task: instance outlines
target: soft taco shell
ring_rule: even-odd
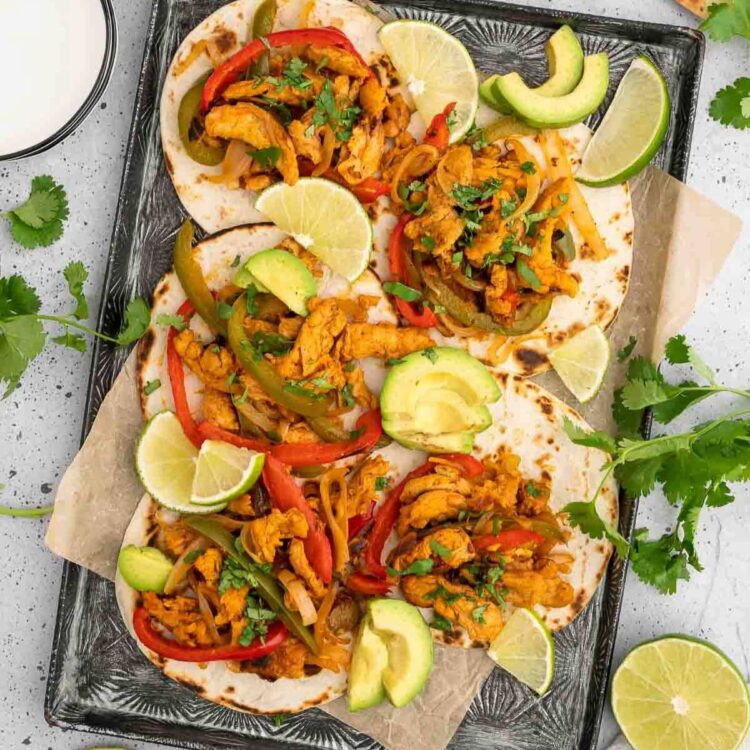
[[[520,470],[523,477],[531,480],[540,479],[544,471],[551,477],[550,510],[559,513],[568,502],[589,500],[600,482],[602,466],[609,457],[600,451],[573,444],[564,432],[563,422],[565,418],[586,429],[586,423],[577,412],[532,381],[520,377],[501,374],[497,376],[501,391],[499,401],[489,406],[493,419],[493,426],[477,436],[473,455],[480,460],[494,455],[505,446],[521,458]],[[558,631],[570,624],[592,598],[604,576],[612,551],[612,545],[604,540],[591,538],[578,529],[562,524],[571,533],[570,539],[552,552],[568,552],[575,557],[571,572],[560,576],[570,583],[575,592],[575,599],[566,607],[553,609],[539,606],[535,609],[552,631]],[[425,460],[425,455],[390,445],[383,453],[390,462],[395,481],[399,481],[410,471]],[[610,477],[601,491],[596,507],[600,517],[616,527],[618,519],[618,499],[616,482]],[[433,636],[437,642],[465,648],[486,646],[474,642],[462,631],[457,629],[450,633],[434,629]],[[397,536],[393,534],[386,549],[386,554],[397,543]],[[425,617],[429,621],[432,610],[424,610]]]
[[[168,327],[157,323],[160,314],[174,314],[187,298],[174,271],[168,273],[159,281],[153,294],[151,323],[138,347],[137,384],[144,418],[148,419],[163,409],[174,410],[166,359]],[[276,247],[287,235],[272,224],[253,224],[221,232],[197,244],[194,249],[194,256],[200,265],[210,290],[218,290],[230,284],[237,269],[251,256],[263,250]],[[368,322],[397,323],[397,317],[374,272],[366,271],[352,284],[326,270],[324,277],[319,283],[318,297],[367,295],[380,298],[378,303],[368,309]],[[385,376],[385,366],[381,360],[367,359],[361,362],[367,384],[373,393],[379,393]],[[189,404],[194,417],[200,418],[203,384],[195,375],[185,368],[185,381]],[[201,340],[210,341],[213,337],[206,325],[196,315],[190,325]],[[147,395],[144,391],[146,384],[159,379],[161,387]],[[354,421],[360,412],[356,410],[347,415],[347,419]],[[231,266],[237,255],[241,259],[237,266]]]
[[[140,649],[150,661],[168,677],[196,692],[202,698],[238,710],[258,714],[294,713],[329,702],[344,693],[347,683],[347,672],[343,669],[336,673],[324,669],[315,675],[298,679],[282,678],[270,681],[256,674],[230,671],[223,662],[210,662],[204,668],[198,664],[162,658],[136,640]],[[124,536],[123,545],[147,545],[152,539],[156,530],[154,515],[158,507],[147,494],[139,504]],[[131,635],[136,638],[133,628],[133,616],[140,594],[125,583],[118,571],[115,582],[116,596],[121,613]]]
[[[493,371],[529,376],[549,369],[548,354],[566,340],[590,325],[597,324],[606,329],[614,321],[621,307],[627,291],[632,261],[634,220],[628,184],[606,188],[589,188],[579,184],[606,245],[612,253],[601,261],[592,259],[575,227],[571,229],[576,245],[577,255],[568,269],[580,278],[577,297],[558,296],[554,299],[549,316],[541,327],[529,335],[511,338],[503,346],[492,348],[496,337],[472,338],[443,336],[434,329],[431,333],[439,345],[463,348],[482,361]],[[374,269],[383,279],[388,278],[387,245],[397,218],[384,212],[375,223],[375,254]],[[583,124],[561,131],[574,173],[580,163],[580,157],[591,136],[591,131]],[[533,139],[527,138],[523,141],[534,153],[538,160],[543,163],[542,151]]]
[[[261,0],[235,0],[210,15],[189,34],[180,45],[166,75],[160,104],[160,128],[165,161],[177,194],[185,209],[204,230],[210,233],[235,226],[267,220],[254,206],[256,194],[242,189],[234,189],[207,181],[204,175],[221,175],[221,165],[209,166],[198,164],[186,153],[179,135],[177,115],[182,98],[198,79],[214,67],[207,55],[201,52],[186,68],[184,63],[197,43],[211,39],[227,58],[248,42],[253,16]],[[325,26],[329,25],[342,29],[369,64],[374,64],[384,53],[376,32],[383,24],[376,16],[348,0],[288,0],[279,4],[274,30]]]

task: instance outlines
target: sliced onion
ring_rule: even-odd
[[[284,586],[291,600],[300,614],[303,624],[307,626],[316,623],[318,616],[313,602],[302,581],[294,575],[289,570],[281,570],[278,574],[278,578]]]
[[[278,426],[276,421],[271,419],[254,407],[249,401],[239,404],[235,402],[235,408],[247,419],[266,433],[276,431]]]
[[[228,145],[221,166],[221,173],[218,175],[205,175],[206,179],[212,182],[221,184],[234,185],[238,184],[241,176],[250,170],[252,163],[252,158],[248,153],[248,148],[246,144],[239,140],[233,138]]]
[[[170,572],[164,587],[164,594],[171,595],[185,579],[193,563],[186,562],[186,558],[198,550],[204,551],[208,545],[205,539],[201,537],[192,542],[174,564]]]
[[[210,635],[215,645],[220,644],[221,639],[216,626],[213,613],[207,599],[199,586],[196,590],[199,607],[202,616],[207,626]]]

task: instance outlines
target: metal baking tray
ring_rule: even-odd
[[[292,748],[377,749],[380,744],[315,708],[287,719],[278,726],[270,719],[232,711],[208,702],[165,677],[141,655],[122,623],[111,583],[68,562],[64,567],[45,703],[45,718],[55,726],[205,750],[253,746],[263,749],[282,743]],[[612,71],[609,99],[635,54],[648,54],[664,72],[674,104],[668,136],[655,162],[680,180],[686,176],[704,49],[704,37],[695,30],[510,5],[492,0],[413,0],[408,5],[387,0],[383,6],[396,15],[431,19],[461,38],[483,72],[500,72],[518,67],[531,82],[542,82],[547,68],[543,45],[552,30],[567,22],[575,29],[587,53],[607,51]],[[100,330],[112,334],[119,330],[125,305],[134,295],[150,295],[159,277],[170,267],[173,237],[184,215],[164,165],[159,136],[158,102],[167,67],[180,41],[198,22],[222,4],[221,0],[154,0],[132,121],[99,318]],[[613,559],[603,586],[576,621],[556,637],[556,687],[541,700],[497,669],[488,679],[450,744],[451,750],[497,749],[530,750],[595,750],[624,586],[626,564]],[[84,438],[102,401],[128,354],[97,342],[94,352],[83,432]],[[634,525],[635,503],[621,498],[621,531],[629,536]]]

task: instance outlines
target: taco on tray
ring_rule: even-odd
[[[160,115],[162,143],[167,166],[179,197],[189,214],[208,232],[264,219],[254,207],[254,198],[258,191],[280,180],[293,185],[301,175],[325,176],[353,190],[363,203],[371,203],[389,190],[377,177],[390,152],[415,142],[407,128],[412,114],[396,82],[394,72],[376,35],[382,23],[376,16],[348,0],[323,0],[313,3],[292,0],[282,3],[235,0],[209,16],[183,40],[169,69],[162,94]]]

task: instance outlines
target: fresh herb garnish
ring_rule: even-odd
[[[283,77],[281,81],[281,88],[288,86],[301,91],[309,90],[312,86],[312,81],[303,75],[307,67],[306,63],[298,57],[293,57],[286,64],[283,71]]]
[[[530,161],[527,161],[520,164],[520,168],[524,173],[529,174],[536,174],[536,169],[534,163]]]
[[[274,166],[275,166],[282,153],[280,148],[276,146],[269,146],[269,147],[256,150],[252,150],[247,152],[252,159],[258,162],[263,169],[269,169]]]
[[[383,290],[387,293],[409,302],[413,302],[419,300],[422,296],[421,292],[400,282],[396,282],[388,281],[383,284]]]
[[[542,285],[540,280],[536,273],[531,269],[523,259],[518,258],[516,264],[516,269],[523,280],[535,291],[539,291]]]
[[[438,542],[433,536],[429,540],[429,545],[432,552],[440,557],[444,560],[449,560],[452,556],[452,550]]]
[[[155,321],[157,325],[165,327],[174,327],[179,332],[183,331],[187,327],[187,323],[181,315],[164,313],[160,313],[156,318]]]
[[[712,40],[720,42],[728,41],[735,36],[743,36],[750,39],[750,0],[730,0],[730,2],[714,3],[707,8],[708,16],[700,25],[700,29],[705,32]]]
[[[247,401],[248,397],[248,389],[249,388],[245,387],[242,394],[240,396],[232,395],[231,399],[233,404],[236,406],[241,406]]]
[[[150,395],[161,387],[161,379],[155,379],[149,381],[144,385],[143,390],[144,395]]]
[[[239,264],[241,259],[239,254],[236,254],[231,264],[230,263],[231,267],[236,268]]]
[[[347,141],[351,136],[353,126],[362,110],[357,106],[350,106],[342,110],[338,109],[330,81],[326,80],[323,84],[320,94],[314,100],[314,112],[311,120],[311,124],[305,134],[311,136],[315,129],[327,124],[333,129],[337,139],[341,141]]]
[[[296,380],[288,380],[284,386],[284,390],[298,395],[302,395],[318,399],[324,398],[326,393],[334,389],[334,387],[325,376],[318,376],[318,377]],[[313,389],[306,387],[307,385],[313,386]]]
[[[68,205],[66,195],[62,186],[56,183],[52,177],[45,175],[33,178],[29,197],[22,204],[0,215],[10,222],[11,237],[26,249],[50,246],[63,234],[63,223],[68,217]]]
[[[402,358],[389,358],[385,360],[385,364],[390,367],[393,366],[400,364],[403,360]]]
[[[248,646],[257,638],[263,643],[268,630],[267,623],[276,619],[276,614],[271,610],[264,607],[260,600],[252,596],[248,596],[246,601],[245,616],[248,622],[238,639],[239,644],[243,646]]]
[[[525,494],[530,497],[535,498],[539,497],[542,493],[540,489],[538,489],[532,482],[527,482],[525,486]]]
[[[422,215],[426,210],[428,205],[426,199],[417,202],[411,200],[411,193],[423,193],[426,188],[425,183],[414,181],[408,185],[399,184],[398,189],[398,193],[406,210],[416,216]]]
[[[13,508],[0,505],[0,516],[15,517],[41,517],[53,512],[55,506],[51,505],[38,507],[29,507]],[[6,485],[0,484],[0,492],[4,489]]]
[[[620,349],[617,354],[617,360],[621,363],[628,359],[632,353],[637,343],[637,339],[634,335],[630,335],[627,344]]]
[[[150,310],[145,301],[139,298],[132,300],[125,309],[125,326],[117,337],[109,336],[79,323],[76,314],[88,309],[83,292],[83,284],[86,274],[77,264],[69,264],[64,272],[77,307],[69,316],[46,315],[39,312],[41,305],[35,290],[19,275],[0,277],[0,383],[5,382],[7,386],[4,397],[8,396],[16,387],[29,364],[44,348],[46,341],[46,333],[43,325],[44,321],[57,323],[65,327],[64,335],[53,338],[52,342],[80,351],[85,351],[86,343],[82,336],[69,333],[70,328],[86,333],[119,346],[130,344],[144,334],[150,322]]]
[[[275,109],[283,125],[287,126],[293,119],[292,113],[284,103],[271,97],[261,96],[260,99],[267,107]]]
[[[472,619],[480,624],[485,624],[484,614],[490,604],[484,604],[478,606],[472,610]]]
[[[425,235],[420,238],[420,243],[426,250],[430,251],[434,250],[436,244],[433,238],[429,235]]]
[[[245,291],[246,295],[246,308],[248,313],[252,316],[257,316],[259,311],[257,306],[256,297],[259,291],[255,284],[252,283],[248,285]]]
[[[253,347],[261,354],[270,354],[273,356],[280,356],[289,352],[293,346],[293,341],[284,336],[276,333],[265,331],[255,331],[250,340]]]
[[[218,589],[219,595],[223,594],[231,588],[240,589],[246,586],[253,588],[257,585],[257,580],[252,572],[247,570],[231,556],[227,556],[224,560],[220,574]]]
[[[741,129],[750,128],[750,77],[741,77],[735,81],[733,85],[727,86],[719,91],[711,103],[709,112],[712,118],[722,124]]]
[[[416,575],[418,576],[425,575],[431,572],[434,566],[434,561],[429,558],[425,559],[420,559],[413,562],[403,570],[397,570],[390,566],[387,566],[388,575],[394,577],[412,575]]]
[[[375,480],[375,491],[382,491],[386,489],[388,485],[388,477],[384,476],[378,476]]]
[[[691,406],[718,393],[728,393],[750,400],[750,393],[718,384],[714,373],[681,335],[671,338],[665,349],[666,361],[676,365],[690,365],[708,384],[702,385],[689,379],[675,384],[667,382],[660,370],[648,359],[636,356],[629,362],[626,385],[617,392],[613,410],[621,435],[616,440],[603,432],[586,432],[569,422],[565,423],[566,432],[574,443],[596,448],[610,454],[612,459],[605,464],[600,484],[590,501],[570,503],[564,508],[570,523],[594,538],[608,537],[622,557],[628,553],[628,543],[617,530],[598,516],[594,502],[612,473],[632,497],[646,496],[659,486],[671,505],[679,508],[672,530],[656,539],[649,539],[647,529],[636,530],[630,550],[631,565],[638,576],[664,593],[675,593],[679,580],[689,580],[689,569],[702,570],[695,548],[695,537],[700,514],[703,509],[720,507],[734,501],[728,482],[750,480],[750,408],[739,409],[678,434],[661,434],[647,440],[639,437],[633,429],[640,424],[643,408],[651,407],[655,422],[667,425]]]
[[[347,383],[341,390],[341,396],[343,405],[348,408],[355,406],[356,400],[351,390],[351,386]]]
[[[232,306],[226,303],[219,301],[216,306],[218,316],[223,320],[227,320],[231,318],[233,314],[233,310]]]
[[[446,118],[445,122],[449,132],[452,132],[456,125],[458,116],[455,107],[450,110]]]
[[[479,188],[469,185],[458,183],[454,184],[451,193],[454,200],[458,203],[460,207],[466,210],[473,210],[478,208],[479,204],[487,200],[491,197],[502,187],[502,183],[496,178],[490,178],[484,180]]]
[[[434,347],[429,347],[421,351],[421,355],[427,358],[430,362],[434,364],[438,359],[438,355]]]
[[[484,129],[477,127],[474,122],[466,135],[466,141],[471,147],[474,152],[477,152],[486,147],[489,143],[486,138]]]
[[[433,617],[432,621],[429,623],[430,627],[446,632],[452,631],[453,625],[450,620],[436,613]]]

